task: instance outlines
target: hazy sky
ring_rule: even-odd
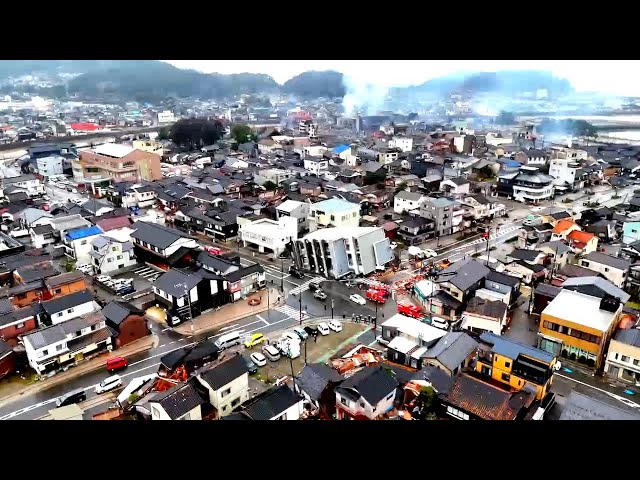
[[[421,83],[431,78],[461,71],[485,71],[530,69],[551,71],[559,77],[567,78],[579,91],[595,91],[612,94],[640,96],[640,61],[634,60],[625,61],[615,60],[554,60],[550,61],[536,60],[417,60],[239,60],[169,60],[168,62],[180,68],[190,68],[209,73],[216,72],[225,74],[246,72],[253,73],[266,73],[281,83],[303,71],[312,70],[337,70],[349,76],[356,81],[376,84],[382,86],[401,86]]]

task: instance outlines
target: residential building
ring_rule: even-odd
[[[389,148],[395,148],[399,149],[403,152],[410,152],[413,148],[413,137],[410,136],[406,137],[394,136],[388,143]]]
[[[256,420],[260,421],[283,420],[299,420],[304,412],[304,398],[293,392],[285,383],[281,385],[271,388],[255,396],[238,408],[236,412],[223,418],[227,420]]]
[[[568,235],[575,230],[581,231],[581,227],[570,218],[568,219],[559,220],[554,226],[551,237],[551,241],[563,240],[567,240]]]
[[[108,274],[112,272],[130,267],[138,263],[134,254],[133,244],[129,241],[121,242],[109,236],[104,235],[100,235],[91,240],[91,249],[89,253],[92,265],[96,274]]]
[[[309,171],[312,175],[319,176],[323,175],[328,170],[329,166],[329,162],[325,157],[320,157],[304,156],[304,166],[305,170]]]
[[[38,174],[46,178],[56,175],[60,175],[63,174],[66,159],[61,156],[49,156],[47,157],[41,157],[36,159],[36,169]]]
[[[470,365],[475,355],[478,344],[472,337],[463,332],[447,332],[434,346],[430,348],[423,355],[423,366],[433,366],[443,371],[452,377]]]
[[[627,245],[636,242],[640,240],[640,220],[635,221],[626,221],[623,223],[623,227],[622,242]]]
[[[504,204],[495,202],[493,199],[489,199],[483,195],[477,194],[473,194],[471,195],[463,196],[459,201],[460,203],[474,220],[491,219],[504,214],[506,212],[506,208]]]
[[[0,178],[0,196],[6,197],[9,193],[24,192],[30,197],[40,196],[45,194],[45,190],[44,186],[39,178],[32,174],[24,174],[16,177]]]
[[[529,167],[522,167],[516,172],[506,173],[498,177],[497,189],[498,193],[512,197],[515,201],[537,203],[542,200],[552,198],[554,194],[553,177],[539,172],[537,168]]]
[[[534,347],[489,332],[485,332],[479,336],[480,344],[476,361],[475,370],[482,375],[509,386],[517,392],[531,387],[535,387],[535,396],[536,400],[542,400],[550,390],[553,379],[554,367],[557,360],[555,355]]]
[[[585,183],[588,179],[589,175],[587,170],[583,169],[579,162],[569,159],[554,159],[550,161],[549,171],[549,175],[553,177],[556,190],[561,191],[575,191],[584,188]]]
[[[147,262],[156,263],[164,261],[165,262],[181,248],[190,249],[198,249],[198,242],[192,237],[175,229],[144,221],[138,221],[133,226],[136,230],[130,235],[134,246],[134,255],[141,262]]]
[[[382,228],[376,227],[345,227],[341,228],[328,228],[315,231],[293,242],[294,262],[298,268],[332,278],[339,279],[350,273],[357,275],[365,275],[382,269],[393,260],[393,253],[391,249],[390,242]]]
[[[530,149],[522,151],[516,153],[514,159],[518,162],[524,165],[536,166],[540,167],[545,165],[549,159],[550,155],[547,151],[543,150]]]
[[[38,249],[45,248],[47,245],[56,243],[56,239],[54,233],[54,228],[48,224],[46,225],[34,226],[29,229],[29,233],[33,246]]]
[[[75,271],[64,273],[46,278],[43,281],[45,289],[41,299],[46,300],[53,298],[57,298],[83,291],[86,289],[85,276],[82,272],[75,270]]]
[[[167,323],[175,325],[195,317],[208,308],[212,299],[219,291],[218,281],[207,282],[202,276],[189,272],[182,272],[176,269],[172,269],[158,277],[152,286],[157,306],[163,306],[167,312]]]
[[[103,233],[99,227],[95,226],[90,226],[92,227],[76,229],[68,231],[64,237],[63,242],[66,255],[75,261],[79,264],[87,264],[91,263],[91,258],[90,253],[92,249],[92,241]]]
[[[564,404],[559,420],[581,421],[590,420],[636,421],[640,420],[640,414],[632,411],[623,409],[588,395],[572,390]]]
[[[100,306],[96,303],[92,294],[89,290],[83,290],[41,302],[41,305],[44,312],[41,319],[43,324],[48,325],[53,325],[63,323],[75,318],[100,310]]]
[[[631,264],[628,260],[595,251],[591,251],[580,260],[580,266],[590,269],[601,274],[614,285],[621,288],[625,285]]]
[[[611,340],[608,351],[604,370],[606,374],[613,378],[630,382],[636,385],[640,383],[640,329],[634,328],[629,329],[619,329],[614,335]]]
[[[587,254],[596,251],[598,247],[599,240],[597,236],[591,233],[577,230],[572,230],[567,236],[568,245],[572,248],[573,253],[578,254]]]
[[[382,334],[382,338],[387,343],[387,359],[392,362],[412,368],[418,369],[422,368],[424,357],[429,348],[434,346],[447,333],[445,330],[437,328],[418,319],[413,318],[397,313],[381,324]]]
[[[305,365],[300,373],[295,379],[295,385],[298,393],[306,399],[311,404],[312,408],[318,411],[320,419],[332,419],[336,409],[336,397],[335,390],[344,379],[336,370],[323,363],[312,363]]]
[[[538,346],[547,352],[584,363],[597,370],[602,367],[607,346],[619,319],[623,304],[620,299],[609,295],[600,298],[564,288],[547,306],[542,313],[538,333],[539,337]]]
[[[102,308],[102,313],[105,318],[105,323],[112,334],[112,343],[116,349],[151,334],[147,321],[144,317],[145,312],[127,302],[119,301],[111,301]]]
[[[443,180],[440,184],[440,190],[452,195],[460,196],[469,194],[469,190],[470,186],[469,182],[463,177],[454,177]]]
[[[267,219],[259,219],[252,222],[244,223],[240,228],[240,237],[245,248],[249,245],[257,246],[259,252],[263,253],[267,252],[273,254],[274,259],[284,251],[291,242],[297,239],[298,231],[298,220],[295,218],[282,216],[278,221]]]
[[[309,228],[310,202],[301,202],[293,200],[287,200],[276,207],[276,215],[279,220],[282,217],[289,217],[297,219],[298,229],[298,233],[308,231]]]
[[[56,235],[61,238],[64,238],[67,232],[72,230],[79,229],[89,228],[93,226],[90,221],[87,220],[79,214],[55,217],[47,219],[47,222],[52,225]]]
[[[461,317],[461,323],[460,328],[476,334],[481,334],[485,332],[490,332],[496,335],[502,335],[505,331],[507,327],[507,317],[508,307],[504,302],[496,300],[489,300],[478,297],[472,297],[469,301]]]
[[[220,418],[228,415],[241,404],[249,400],[250,396],[248,379],[249,375],[246,362],[239,352],[227,360],[212,366],[197,374],[197,378],[204,387],[208,390],[209,396],[209,402],[216,411],[216,417]]]
[[[569,253],[572,252],[571,248],[565,243],[559,240],[555,240],[538,245],[539,250],[547,255],[547,258],[551,259],[555,270],[560,269],[566,265],[567,265],[569,258]]]
[[[395,195],[394,200],[394,212],[399,214],[410,211],[414,210],[419,209],[421,204],[428,198],[419,193],[402,190]]]
[[[421,216],[414,216],[403,220],[399,229],[398,234],[405,244],[409,246],[423,243],[430,238],[435,237],[435,221]]]
[[[134,185],[126,189],[122,198],[122,206],[126,208],[134,207],[143,208],[152,206],[155,204],[157,197],[157,191],[150,185],[146,185],[134,184]]]
[[[420,206],[420,215],[435,222],[435,236],[437,237],[449,235],[453,232],[453,215],[455,208],[455,202],[447,198],[434,198],[430,197]]]
[[[6,342],[0,339],[0,379],[1,379],[12,373],[16,370],[16,356],[14,352],[12,347]]]
[[[13,308],[13,305],[8,302],[2,302],[0,313],[0,339],[12,346],[18,345],[18,338],[23,335],[34,330],[38,327],[38,322],[36,317],[39,310],[36,304],[22,308]]]
[[[114,182],[131,181],[136,182],[162,180],[162,175],[160,167],[161,157],[157,154],[135,149],[126,145],[107,143],[92,149],[81,150],[79,161],[83,178],[90,181],[103,180],[110,180]]]
[[[490,269],[480,262],[474,259],[465,259],[454,263],[440,272],[440,276],[436,280],[440,291],[444,292],[458,301],[465,303],[476,293],[474,292],[483,286],[485,280],[490,273]],[[433,309],[431,313],[436,313]]]
[[[105,318],[97,311],[95,314],[76,318],[44,328],[39,329],[21,337],[21,341],[25,348],[29,365],[40,375],[81,362],[85,357],[94,355],[111,348],[111,336],[109,330],[105,325]]]
[[[344,381],[335,389],[336,397],[336,419],[341,420],[375,420],[393,408],[398,382],[385,368],[377,367],[365,367]]]
[[[198,264],[202,265],[202,269],[199,272],[211,273],[217,276],[219,285],[219,293],[214,299],[214,305],[217,306],[230,302],[234,302],[258,290],[265,288],[266,284],[266,280],[264,268],[258,264],[254,264],[244,268],[241,264],[239,260],[233,261],[223,257],[212,255],[206,252],[199,252],[197,259]]]
[[[158,155],[162,157],[164,153],[164,149],[163,144],[157,141],[146,139],[141,139],[132,141],[132,145],[134,149]]]
[[[531,413],[531,407],[535,400],[535,393],[525,390],[515,391],[511,388],[485,379],[476,374],[464,372],[457,376],[454,383],[449,389],[439,393],[440,406],[443,415],[459,420],[525,420]]]
[[[203,397],[194,384],[198,382],[194,379],[177,385],[155,397],[149,401],[152,420],[202,420],[202,407],[205,402]]]
[[[175,114],[171,111],[165,110],[166,111],[158,112],[157,116],[158,118],[158,123],[162,124],[175,122],[176,120]]]
[[[360,205],[336,198],[331,199],[311,204],[309,222],[309,231],[313,232],[318,229],[329,227],[358,227],[360,220]]]
[[[113,206],[106,202],[95,199],[89,199],[81,204],[81,209],[85,212],[89,213],[91,216],[98,217],[104,215],[113,211],[114,210]]]

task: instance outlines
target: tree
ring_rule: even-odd
[[[158,139],[161,140],[166,140],[170,139],[170,128],[165,126],[160,129],[158,133]]]
[[[224,131],[224,127],[220,121],[213,121],[201,118],[196,118],[192,119],[182,119],[172,125],[170,132],[171,139],[179,146],[191,149],[213,144],[223,137]]]
[[[406,182],[402,182],[396,187],[395,192],[396,195],[402,191],[406,190],[407,186],[407,184]]]
[[[495,123],[499,125],[512,125],[516,123],[515,115],[511,112],[504,111],[500,111],[498,116],[496,118]]]
[[[277,189],[278,187],[278,185],[271,181],[267,181],[261,186],[267,190],[265,191],[273,191]]]
[[[250,127],[246,125],[241,124],[237,124],[232,127],[231,131],[231,135],[238,144],[242,144],[247,142],[251,142],[256,140],[256,136]]]

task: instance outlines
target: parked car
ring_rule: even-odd
[[[250,359],[259,367],[265,366],[267,364],[267,360],[265,356],[261,353],[259,352],[255,352],[250,355]]]
[[[313,326],[305,326],[304,329],[308,336],[317,336],[319,333],[317,327]]]
[[[332,320],[328,323],[328,327],[332,330],[336,332],[338,332],[342,331],[342,323],[337,320]]]
[[[306,340],[307,339],[309,335],[308,334],[303,328],[299,327],[295,327],[294,329],[293,327],[293,332],[295,332],[302,341]]]
[[[301,279],[305,277],[304,273],[296,268],[292,265],[289,269],[289,274],[296,278],[297,278]]]
[[[330,334],[330,330],[327,324],[323,322],[319,324],[318,324],[317,328],[321,335],[325,336]]]
[[[430,249],[423,249],[422,252],[426,258],[432,258],[437,256],[438,254],[434,250]]]
[[[100,283],[104,283],[107,281],[111,280],[111,277],[106,275],[100,275],[95,279]]]
[[[270,361],[275,362],[279,360],[281,356],[279,351],[275,346],[271,345],[264,345],[262,349],[264,356],[266,356]]]
[[[316,290],[313,294],[314,298],[323,301],[327,299],[327,294],[322,290]]]
[[[120,375],[114,375],[107,378],[98,384],[95,388],[95,393],[100,394],[105,393],[114,389],[122,386],[122,381]]]
[[[447,321],[445,319],[438,317],[435,316],[431,318],[431,325],[434,325],[433,326],[441,329],[448,330],[449,325]]]
[[[257,373],[258,369],[257,365],[250,357],[242,356],[243,360],[244,360],[250,375]]]
[[[107,371],[112,372],[118,371],[123,369],[127,367],[128,363],[125,357],[119,356],[111,358],[107,361],[106,366]]]
[[[56,401],[56,405],[58,408],[61,407],[79,403],[86,400],[86,392],[82,389],[78,389],[63,395],[59,397]]]
[[[264,334],[260,333],[253,333],[249,338],[249,339],[244,342],[245,347],[247,348],[251,348],[260,344],[264,342],[265,339]]]
[[[366,304],[366,300],[361,296],[357,294],[352,294],[351,296],[350,294],[349,300],[353,302],[360,305],[364,305]]]

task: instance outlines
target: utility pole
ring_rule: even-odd
[[[288,346],[288,355],[290,363],[292,378],[293,385],[294,389],[294,393],[296,390],[295,376],[294,374],[293,361],[291,353],[291,341],[289,341]],[[306,360],[305,358],[305,362],[306,364]]]
[[[331,302],[331,317],[333,321],[334,318],[334,300],[332,297]]]
[[[284,259],[281,259],[281,283],[280,288],[283,293],[284,291]]]
[[[190,297],[190,293],[188,290],[188,286],[185,282],[185,293],[187,297],[187,300],[189,308],[189,312],[191,329],[191,332],[193,335],[194,331],[194,322],[192,312]]]
[[[299,324],[302,325],[302,292],[299,292],[298,296],[299,298]]]

